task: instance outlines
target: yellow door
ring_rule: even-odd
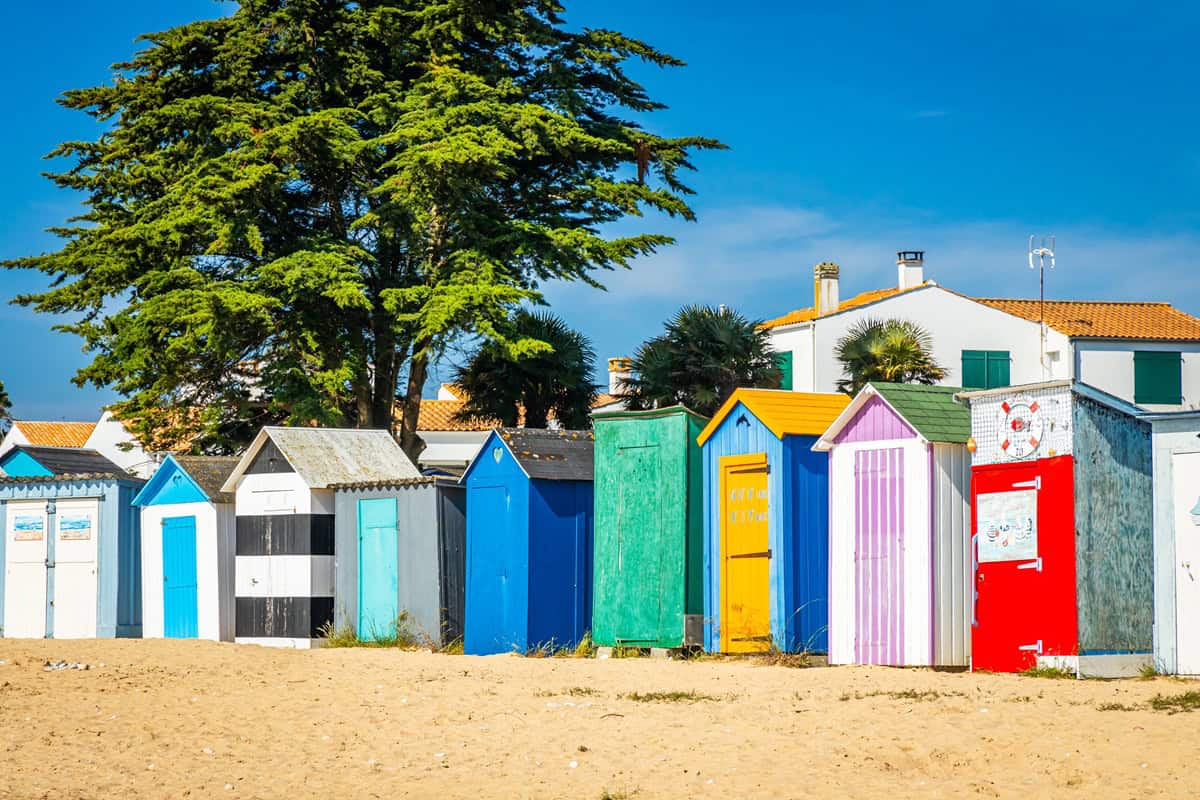
[[[721,458],[721,550],[722,564],[721,587],[721,650],[730,653],[768,651],[771,642],[769,598],[769,567],[770,561],[768,513],[768,474],[765,454]]]

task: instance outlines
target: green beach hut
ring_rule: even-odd
[[[696,440],[708,420],[680,405],[657,410],[612,412],[593,415],[595,441],[595,506],[593,640],[600,646],[678,648],[686,644],[702,644],[703,629],[703,497],[701,452]]]

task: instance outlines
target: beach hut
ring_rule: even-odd
[[[140,509],[141,525],[143,636],[147,638],[196,638],[223,641],[234,640],[235,496],[220,489],[238,463],[237,457],[219,457],[168,455],[132,502]]]
[[[397,481],[421,476],[387,430],[280,427],[265,427],[259,432],[221,488],[223,492],[235,493],[235,642],[306,648],[320,645],[325,627],[334,620],[335,572],[335,485],[377,481]]]
[[[79,471],[0,478],[0,527],[3,531],[0,556],[0,634],[9,638],[91,638],[138,637],[142,634],[139,517],[131,501],[144,483],[94,452],[48,447],[58,451],[55,468]],[[49,465],[45,459],[38,459],[43,468]]]
[[[669,648],[702,644],[703,596],[703,494],[701,452],[696,440],[707,420],[680,405],[659,410],[606,413],[593,415],[595,443],[595,506],[593,639],[597,645]]]
[[[829,663],[884,664],[902,666],[968,666],[970,650],[970,456],[966,447],[971,431],[970,411],[954,400],[954,387],[875,383],[865,386],[814,446],[816,450],[830,453],[830,536]]]
[[[338,623],[351,625],[361,639],[374,639],[394,635],[411,637],[420,643],[440,646],[461,638],[463,625],[466,510],[466,489],[456,482],[430,477],[349,483],[335,486],[335,604]]]
[[[95,450],[83,448],[16,445],[6,452],[0,460],[0,474],[14,478],[48,477],[71,475],[100,474],[128,474],[125,470]]]
[[[591,614],[593,485],[593,440],[591,432],[523,429],[499,429],[491,433],[461,479],[467,490],[466,596],[464,652],[476,655],[527,651],[543,647],[572,647],[589,631]]]
[[[1149,415],[1144,418],[1152,427],[1154,512],[1153,539],[1154,563],[1154,625],[1153,648],[1155,669],[1164,673],[1200,676],[1200,624],[1193,615],[1200,613],[1200,411]]]
[[[762,652],[774,647],[784,651],[825,651],[828,607],[828,456],[812,451],[813,444],[850,402],[845,395],[739,388],[719,409],[697,439],[702,448],[705,520],[704,635],[706,650],[725,652]]]
[[[1116,677],[1135,674],[1152,660],[1154,594],[1153,507],[1151,423],[1141,419],[1142,409],[1079,382],[1058,381],[959,394],[970,406],[972,422],[973,617],[971,663],[977,670],[1018,671],[1039,665],[1068,669],[1082,676]]]

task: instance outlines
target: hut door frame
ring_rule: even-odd
[[[770,478],[767,454],[762,452],[747,455],[725,456],[720,459],[720,553],[721,561],[720,604],[721,615],[720,624],[721,651],[726,652],[766,652],[772,645],[771,594],[771,563],[772,559],[770,521]],[[764,480],[760,496],[753,498],[756,508],[761,500],[765,536],[760,541],[757,534],[755,547],[762,545],[762,550],[730,553],[729,530],[730,512],[726,510],[730,495],[729,478],[733,475],[748,475],[762,472]],[[740,567],[747,567],[756,583],[761,578],[762,587],[754,587],[760,608],[754,611],[765,616],[766,630],[749,637],[733,637],[730,568],[732,560],[745,561]],[[754,628],[760,631],[761,624]]]
[[[1188,675],[1200,675],[1200,631],[1192,621],[1200,607],[1200,452],[1172,453],[1172,503],[1174,510],[1175,595],[1174,599],[1176,626],[1176,673]]]

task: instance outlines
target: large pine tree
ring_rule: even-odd
[[[48,291],[18,299],[40,311],[70,315],[60,329],[81,335],[94,358],[75,380],[114,388],[126,398],[117,407],[143,434],[172,439],[195,432],[207,449],[237,446],[262,422],[392,427],[397,399],[403,412],[397,432],[410,456],[424,447],[415,434],[420,394],[430,364],[455,337],[467,331],[501,342],[514,356],[539,350],[538,341],[505,339],[502,322],[518,304],[537,298],[540,284],[553,279],[596,281],[595,271],[619,267],[672,241],[663,235],[606,236],[604,224],[650,209],[692,219],[680,175],[694,150],[721,146],[708,138],[660,138],[631,119],[661,108],[623,69],[631,58],[666,67],[681,62],[639,41],[608,30],[569,30],[556,0],[242,0],[234,14],[142,37],[147,44],[107,85],[66,92],[62,105],[91,114],[106,128],[94,141],[65,142],[52,154],[71,161],[53,180],[85,194],[86,211],[56,232],[66,241],[59,251],[21,259],[7,266],[41,270],[55,281]]]

